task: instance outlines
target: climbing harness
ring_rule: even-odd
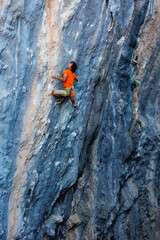
[[[65,86],[65,91],[64,95],[65,97],[69,95],[70,95],[70,88],[66,87]]]
[[[75,93],[74,88],[74,87],[71,88],[65,87],[65,90],[64,97],[69,96],[74,96]]]

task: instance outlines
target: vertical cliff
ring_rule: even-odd
[[[77,240],[156,240],[160,238],[159,216],[160,196],[160,107],[160,5],[159,0],[104,0],[98,1],[72,0],[58,1],[50,0],[18,1],[0,0],[0,83],[0,133],[0,232],[0,238],[12,240],[52,240]],[[51,72],[59,76],[71,60],[77,61],[78,66],[77,75],[80,81],[75,84],[75,99],[79,108],[74,109],[68,99],[60,106],[55,104],[55,100],[51,94],[53,88],[60,89],[63,85],[56,80],[51,83]],[[139,80],[139,85],[132,84],[133,79]]]

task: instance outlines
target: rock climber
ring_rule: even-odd
[[[52,93],[57,99],[58,97],[57,104],[61,104],[64,100],[66,96],[67,97],[69,96],[73,106],[76,107],[76,104],[74,98],[74,94],[75,94],[73,86],[74,85],[74,81],[75,79],[78,83],[78,79],[74,73],[75,72],[77,68],[77,64],[73,61],[72,61],[68,64],[67,69],[62,74],[63,77],[58,77],[55,75],[51,75],[51,77],[61,81],[63,82],[63,86],[64,90],[53,90]]]

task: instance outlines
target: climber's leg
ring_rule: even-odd
[[[52,92],[53,96],[60,98],[61,97],[68,97],[70,94],[70,89],[69,91],[67,90],[53,90]]]
[[[52,93],[54,97],[55,95],[55,97],[60,99],[60,101],[59,99],[57,103],[59,104],[63,102],[65,97],[68,97],[70,94],[70,89],[69,88],[65,88],[65,90],[53,90]]]
[[[57,98],[62,98],[64,95],[64,91],[62,90],[53,90],[52,92],[53,96],[55,96]]]
[[[61,104],[64,100],[64,96],[63,98],[64,94],[62,90],[56,91],[58,90],[55,91],[54,89],[52,92],[53,96],[59,99],[57,102],[59,104]]]
[[[75,91],[71,90],[70,99],[72,103],[73,106],[76,107],[76,104],[74,98]]]
[[[75,108],[76,104],[74,98],[75,97],[70,95],[70,99],[72,103],[72,104]]]
[[[58,98],[62,98],[63,97],[59,95],[54,93],[54,90],[52,93],[54,97]]]

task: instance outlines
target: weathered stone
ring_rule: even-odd
[[[23,1],[8,1],[0,0],[0,33],[0,83],[0,159],[0,238],[4,240],[8,239],[47,240],[55,239],[80,240],[155,240],[159,239],[160,173],[160,94],[160,5],[159,0],[138,0],[82,1],[78,0],[54,1],[47,0]],[[52,89],[60,89],[63,84],[56,80],[52,83],[51,74],[61,75],[70,60],[75,60],[78,64],[77,75],[80,81],[75,84],[75,98],[78,108],[74,109],[68,99],[61,105],[56,105],[52,94]],[[131,89],[131,80],[134,74],[141,84]]]

